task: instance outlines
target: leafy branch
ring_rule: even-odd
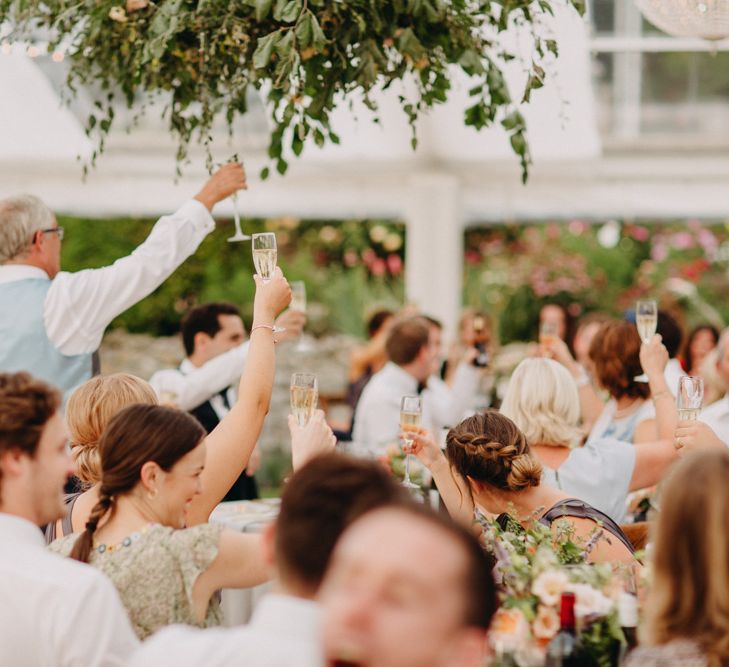
[[[479,129],[500,123],[509,134],[511,145],[520,160],[525,181],[530,163],[525,120],[518,107],[529,102],[531,92],[544,84],[546,59],[557,54],[557,43],[537,27],[554,10],[552,0],[235,0],[127,0],[124,7],[115,0],[0,0],[0,23],[7,21],[17,38],[27,37],[40,27],[52,31],[51,50],[63,43],[68,49],[70,92],[87,85],[94,96],[94,110],[87,120],[85,131],[97,141],[91,164],[104,149],[104,140],[114,122],[114,108],[118,98],[144,114],[145,102],[161,95],[166,102],[164,115],[178,144],[178,162],[185,159],[190,141],[197,140],[210,149],[212,124],[222,114],[231,130],[235,117],[246,113],[251,86],[266,99],[272,123],[268,154],[278,173],[286,173],[288,150],[300,156],[308,136],[319,146],[340,140],[331,128],[331,114],[340,101],[358,96],[377,115],[376,93],[398,82],[404,83],[399,99],[412,129],[412,146],[417,146],[416,123],[421,113],[448,99],[454,67],[472,78],[471,102],[464,112],[464,124]],[[532,27],[533,56],[525,66],[527,85],[519,103],[514,101],[505,81],[504,67],[516,56],[501,45],[500,35],[517,24]],[[564,0],[581,13],[583,0]]]

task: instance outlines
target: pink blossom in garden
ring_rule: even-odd
[[[369,266],[370,271],[374,276],[381,277],[385,275],[386,271],[386,266],[385,261],[380,258],[376,258]]]
[[[356,266],[359,262],[359,255],[353,250],[349,249],[344,252],[343,258],[343,263],[349,268]]]
[[[690,233],[686,232],[678,232],[673,234],[671,238],[671,242],[673,247],[679,250],[683,250],[691,248],[695,245],[694,238]]]
[[[394,276],[400,275],[402,273],[403,265],[402,259],[399,255],[395,254],[389,254],[386,261],[389,272]]]

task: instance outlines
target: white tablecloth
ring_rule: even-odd
[[[257,533],[262,531],[265,525],[275,520],[278,513],[279,499],[262,499],[264,500],[227,502],[219,504],[210,517],[210,522],[223,524],[230,529],[246,533]],[[224,625],[229,626],[245,624],[249,621],[253,610],[259,599],[270,587],[270,583],[266,583],[250,589],[223,589],[222,594],[222,601],[221,605],[224,617]]]

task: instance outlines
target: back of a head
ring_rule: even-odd
[[[328,454],[314,458],[295,473],[284,487],[279,514],[276,525],[276,552],[277,566],[282,578],[292,580],[314,591],[319,587],[335,544],[346,527],[364,513],[378,507],[411,502],[409,497],[380,464],[337,454]]]
[[[662,494],[660,515],[657,521],[653,548],[654,578],[646,628],[650,643],[661,644],[677,638],[690,638],[698,642],[711,660],[709,664],[726,664],[729,659],[729,527],[729,484],[729,451],[723,450],[691,454],[673,470]]]
[[[663,310],[658,310],[657,333],[661,335],[663,345],[665,346],[669,356],[672,359],[676,357],[680,351],[684,336],[682,327],[676,319],[669,313]]]
[[[0,454],[13,449],[18,449],[30,457],[35,456],[45,425],[58,410],[61,402],[60,393],[48,384],[24,372],[18,373],[0,373]],[[0,476],[0,486],[2,481]]]
[[[170,471],[179,460],[198,446],[207,433],[196,419],[187,413],[176,409],[155,405],[134,404],[120,411],[110,420],[99,442],[99,452],[101,468],[101,483],[99,489],[99,502],[92,510],[84,531],[73,546],[71,557],[88,563],[93,536],[100,520],[112,506],[115,499],[132,491],[140,481],[142,468],[146,462],[155,462],[163,471]]]
[[[21,195],[0,201],[0,264],[22,256],[28,251],[34,235],[38,230],[52,228],[54,220],[54,215],[40,199],[31,195]]]
[[[579,396],[576,384],[566,369],[559,363],[551,359],[535,358],[523,360],[517,367],[511,377],[507,391],[500,409],[501,414],[512,420],[525,436],[530,445],[542,444],[576,446],[580,443],[582,435],[578,425],[580,417],[580,407]]]
[[[389,359],[394,363],[400,366],[407,365],[414,361],[423,347],[428,344],[430,332],[430,325],[425,318],[418,316],[399,320],[395,322],[390,330],[386,343],[386,351]]]
[[[446,451],[449,462],[461,475],[492,486],[504,491],[517,492],[541,484],[542,465],[531,455],[525,436],[510,419],[493,410],[487,410],[483,413],[474,415],[464,420],[457,426],[449,431],[446,438]]]
[[[375,312],[368,318],[366,326],[369,338],[374,337],[387,322],[394,317],[394,313],[391,310],[383,309]]]
[[[100,481],[101,473],[98,449],[99,441],[110,420],[123,409],[134,404],[143,404],[156,405],[158,401],[155,392],[147,382],[135,376],[125,373],[117,373],[106,376],[97,376],[78,387],[71,395],[66,406],[66,417],[72,453],[77,469],[77,475],[85,485],[92,485]]]
[[[617,399],[626,396],[634,398],[647,398],[650,392],[648,384],[643,382],[637,382],[633,379],[643,372],[639,357],[641,341],[635,325],[623,320],[614,320],[604,323],[593,339],[589,352],[599,384],[607,390],[613,398]]]
[[[195,345],[195,335],[201,332],[213,337],[221,328],[218,317],[222,315],[232,315],[240,317],[240,311],[236,305],[228,302],[211,302],[191,308],[181,320],[181,330],[184,348],[188,356],[194,353]]]

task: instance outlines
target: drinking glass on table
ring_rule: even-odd
[[[401,400],[400,419],[400,428],[405,435],[409,429],[416,428],[420,426],[422,414],[422,405],[420,396],[403,396]],[[410,480],[410,455],[406,453],[405,458],[405,470],[404,479],[402,485],[409,489],[419,489],[419,487]],[[414,443],[412,439],[403,438],[403,444],[409,447]]]
[[[291,410],[299,426],[303,427],[307,425],[316,408],[318,400],[318,385],[316,375],[311,373],[293,373],[291,379],[290,388]]]
[[[654,300],[638,300],[636,304],[635,314],[636,318],[636,326],[640,337],[643,344],[648,344],[656,333],[658,316],[657,302]],[[644,373],[635,377],[634,380],[638,382],[648,382],[648,376]]]
[[[683,376],[679,379],[677,400],[677,404],[680,421],[695,421],[698,417],[702,406],[704,391],[703,378],[696,376]]]

